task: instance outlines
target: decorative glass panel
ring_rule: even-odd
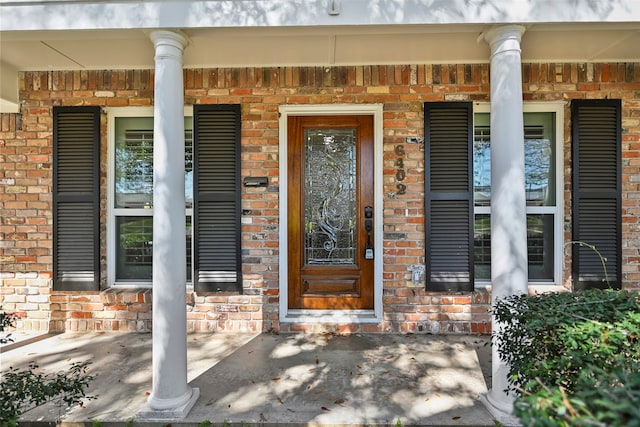
[[[117,117],[115,125],[115,208],[151,208],[153,203],[153,117]],[[192,206],[193,183],[192,162],[193,158],[192,131],[192,117],[185,117],[185,196],[187,209]]]
[[[304,194],[304,264],[309,265],[355,265],[356,241],[356,232],[355,228],[356,216],[356,129],[306,129],[305,134],[305,160],[304,169],[305,173]]]

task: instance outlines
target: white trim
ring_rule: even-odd
[[[589,0],[575,0],[571,2],[562,2],[551,0],[494,0],[491,7],[484,7],[484,2],[443,1],[438,3],[437,12],[430,6],[431,2],[416,2],[408,0],[397,0],[393,2],[371,2],[367,0],[340,1],[340,14],[329,14],[329,2],[325,0],[241,0],[204,0],[178,1],[150,0],[144,2],[144,13],[140,13],[139,2],[124,1],[68,0],[0,0],[1,14],[13,18],[0,20],[0,29],[4,31],[84,29],[193,28],[335,26],[409,25],[424,24],[440,25],[447,24],[506,24],[517,22],[529,24],[614,22],[631,23],[640,19],[640,3],[634,0],[622,0],[607,3],[606,14],[600,11],[605,8],[591,6]]]
[[[115,120],[119,117],[154,117],[154,106],[113,107],[103,108],[107,115],[107,209],[106,230],[107,236],[106,240],[107,248],[106,252],[107,274],[107,288],[114,286],[125,288],[152,288],[152,281],[136,281],[116,282],[116,261],[115,234],[117,230],[115,228],[115,217],[120,215],[135,216],[146,216],[153,215],[153,208],[149,209],[133,209],[115,208],[115,201],[114,197],[115,189]],[[184,106],[184,117],[193,116],[193,106]],[[185,214],[193,216],[193,209],[187,209]]]
[[[279,258],[279,318],[281,322],[296,323],[306,322],[311,323],[340,323],[344,322],[355,323],[376,323],[382,321],[383,317],[382,297],[383,281],[383,187],[383,104],[368,104],[364,105],[354,104],[324,104],[322,105],[284,105],[279,108],[280,117],[279,122],[279,157],[280,179],[279,197],[280,203]],[[297,115],[311,116],[330,115],[372,115],[374,119],[374,250],[376,256],[374,260],[374,310],[289,310],[288,305],[288,243],[288,213],[287,196],[288,192],[287,183],[288,174],[287,155],[287,125],[288,117]]]
[[[555,197],[556,205],[552,206],[527,207],[525,212],[540,214],[554,214],[554,277],[553,282],[532,281],[528,282],[529,290],[533,287],[556,286],[562,285],[562,277],[564,265],[564,230],[563,226],[564,210],[564,114],[565,101],[533,101],[523,103],[523,113],[542,112],[547,112],[555,113],[556,162],[554,166],[556,175]],[[474,102],[473,113],[490,113],[490,102]],[[475,291],[491,285],[489,281],[476,281]],[[474,207],[474,213],[490,213],[490,207]]]

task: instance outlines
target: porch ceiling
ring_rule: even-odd
[[[271,66],[326,66],[384,64],[479,63],[489,62],[489,46],[481,40],[482,33],[492,27],[487,24],[470,23],[452,24],[437,24],[310,26],[225,27],[189,28],[184,30],[190,41],[184,53],[184,67],[189,68]],[[23,30],[0,31],[0,112],[19,112],[18,71],[78,70],[87,69],[151,69],[154,65],[154,50],[146,29],[67,30]],[[640,62],[640,22],[601,23],[552,23],[528,25],[522,41],[522,57],[524,62]]]
[[[185,51],[184,64],[186,68],[206,67],[314,65],[319,66],[372,64],[456,63],[489,62],[489,46],[477,38],[490,26],[479,24],[440,25],[346,26],[234,28],[198,28],[185,30],[191,42]],[[19,31],[0,32],[0,53],[2,65],[18,71],[31,71],[96,69],[153,68],[153,47],[145,29],[119,30]],[[523,62],[591,62],[640,61],[640,23],[577,23],[573,24],[536,24],[528,26],[522,42]]]

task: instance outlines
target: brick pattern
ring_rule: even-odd
[[[442,64],[385,66],[194,69],[184,70],[186,104],[235,103],[242,104],[242,176],[270,176],[269,188],[243,188],[242,204],[250,213],[244,217],[242,230],[244,294],[187,294],[188,332],[239,331],[289,331],[459,333],[490,333],[490,294],[486,291],[453,294],[429,293],[411,283],[410,265],[424,263],[424,164],[421,144],[406,144],[406,137],[423,136],[423,101],[489,101],[489,66],[485,64]],[[380,324],[278,324],[278,106],[285,104],[328,104],[332,103],[382,103],[384,107],[384,321]],[[51,287],[52,253],[51,179],[52,143],[52,107],[57,105],[140,106],[153,105],[153,70],[83,71],[26,72],[21,75],[20,92],[22,115],[2,114],[0,122],[0,254],[1,304],[9,311],[17,311],[22,317],[20,328],[32,330],[55,330],[148,331],[151,327],[151,294],[150,290],[112,289],[94,293],[54,292]],[[620,98],[623,102],[623,280],[625,289],[640,289],[640,63],[616,64],[566,64],[524,64],[522,69],[524,100],[565,100],[565,231],[568,239],[571,227],[570,220],[570,99]],[[106,290],[106,265],[107,123],[103,116],[101,153],[102,217],[102,284]],[[406,194],[396,195],[395,145],[403,144]],[[565,250],[566,272],[570,271],[569,249]]]

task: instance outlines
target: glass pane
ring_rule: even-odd
[[[152,217],[129,216],[131,217],[116,217],[116,237],[117,241],[116,262],[116,280],[123,281],[129,280],[146,281],[152,281],[152,239],[153,221]],[[192,216],[186,216],[186,257],[187,281],[192,281]]]
[[[491,253],[490,242],[491,238],[490,231],[490,215],[475,215],[474,222],[474,278],[482,280],[490,280],[491,276]]]
[[[529,214],[527,218],[528,250],[528,258],[529,280],[536,281],[553,281],[554,242],[554,216],[549,214]]]
[[[151,208],[153,203],[153,117],[117,117],[115,123],[115,208]],[[185,130],[185,195],[187,208],[192,207],[193,181],[192,163],[193,157],[192,117],[186,117],[184,122]]]
[[[556,186],[555,173],[555,113],[546,113],[524,113],[524,132],[526,199],[528,205],[541,206],[555,206],[555,190]],[[491,169],[490,134],[489,113],[476,113],[474,117],[474,198],[476,206],[486,206],[490,204]]]
[[[525,157],[526,199],[528,205],[541,206],[555,206],[555,198],[555,117],[555,113],[525,113],[524,117]]]
[[[117,217],[116,220],[116,280],[135,280],[150,281],[152,276],[152,228],[153,222],[152,217]]]
[[[528,275],[530,281],[553,281],[554,243],[554,214],[527,214]],[[491,252],[490,243],[491,239],[490,224],[490,216],[486,214],[475,215],[474,238],[474,278],[482,280],[491,280]]]
[[[140,117],[136,118],[126,117],[116,118],[115,130],[115,208],[143,208],[152,206],[153,174],[153,117]]]
[[[193,208],[193,142],[192,119],[191,117],[186,117],[184,125],[185,127],[185,199],[187,208]]]
[[[305,134],[305,157],[304,212],[305,218],[304,261],[305,265],[355,265],[356,243],[355,239],[356,199],[356,129],[306,129]]]
[[[186,260],[187,278],[187,282],[192,282],[192,236],[193,232],[192,225],[192,217],[187,215],[186,220]]]
[[[473,167],[474,185],[474,200],[476,206],[485,206],[490,204],[491,167],[490,136],[490,118],[488,113],[475,113],[474,118]]]

